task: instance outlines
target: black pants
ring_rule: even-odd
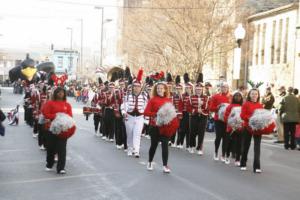
[[[52,132],[47,131],[47,163],[46,167],[48,168],[52,168],[54,164],[54,157],[57,152],[58,157],[57,168],[57,172],[58,172],[65,169],[66,157],[66,151],[67,139],[62,139],[51,133]]]
[[[180,122],[179,132],[178,136],[179,136],[177,140],[177,145],[183,145],[185,137],[186,135],[186,147],[189,148],[190,144],[190,137],[189,122],[190,124],[189,113],[187,112],[183,112],[183,117],[181,121]]]
[[[253,168],[254,172],[256,169],[261,169],[260,166],[260,153],[261,139],[261,135],[254,135],[250,134],[248,130],[245,129],[243,133],[243,146],[241,162],[241,167],[246,167],[248,153],[251,143],[252,136],[254,139],[254,157]]]
[[[151,137],[151,145],[149,151],[149,162],[152,162],[157,148],[159,142],[161,142],[162,152],[162,154],[163,166],[167,166],[168,162],[168,146],[169,138],[165,136],[160,135],[159,130],[157,127],[150,126],[149,129],[149,133]]]
[[[116,118],[115,121],[115,131],[116,145],[123,145],[124,143],[124,148],[127,149],[127,138],[125,125],[123,117],[119,117],[121,118]]]
[[[215,130],[216,134],[215,143],[215,153],[218,154],[218,150],[222,139],[222,155],[224,158],[226,150],[225,148],[224,137],[226,133],[226,124],[223,122],[219,120],[216,120],[215,123]]]
[[[205,133],[206,126],[207,122],[207,116],[203,115],[193,115],[191,118],[191,134],[190,143],[190,147],[196,147],[196,138],[198,135],[198,139],[197,150],[202,150],[204,137]]]
[[[285,149],[291,148],[292,150],[296,148],[295,138],[296,124],[298,123],[292,122],[285,122],[284,124],[283,122],[284,130],[284,140],[285,146],[284,144]]]
[[[170,142],[173,144],[175,144],[176,135],[178,132],[178,131],[170,138]]]
[[[231,133],[227,133],[225,137],[224,138],[225,147],[226,151],[226,157],[230,157],[230,153],[232,152],[233,156],[234,157],[236,161],[240,161],[241,149],[241,145],[242,133],[239,131],[235,131]]]
[[[108,108],[104,110],[106,111],[105,112],[103,121],[105,125],[104,126],[104,134],[103,132],[104,136],[105,136],[110,139],[114,139],[114,131],[115,133],[114,126],[115,120],[114,113],[113,109]]]
[[[47,135],[45,128],[44,129],[44,124],[38,124],[38,134],[39,132],[38,137],[38,145],[40,146],[44,145],[45,149],[47,145],[46,140],[46,133]]]
[[[34,134],[38,134],[38,121],[39,120],[35,119],[33,121],[33,132]]]
[[[97,114],[94,114],[93,121],[94,119],[94,124],[95,132],[98,132],[99,125],[101,121],[101,116]]]

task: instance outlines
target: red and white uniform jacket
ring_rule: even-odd
[[[104,99],[103,99],[104,101],[102,102],[104,107],[107,108],[115,109],[116,105],[118,102],[118,100],[115,94],[115,92],[112,92],[108,91],[104,93]]]
[[[209,113],[209,100],[208,96],[202,95],[200,96],[196,95],[192,95],[191,98],[191,104],[192,110],[192,114],[199,114],[207,116]]]
[[[148,102],[148,98],[146,93],[142,92],[138,95],[135,95],[131,93],[126,95],[123,99],[123,102],[121,106],[121,111],[124,116],[126,113],[130,115],[139,116],[144,114],[144,111]]]
[[[183,108],[183,102],[182,95],[176,94],[174,93],[172,96],[172,101],[177,113],[178,117],[181,117]]]
[[[38,118],[40,106],[39,107],[40,103],[40,94],[38,90],[36,89],[32,89],[30,99],[31,105],[30,103],[29,108],[32,108],[33,110],[33,116],[36,120]]]
[[[182,97],[182,102],[183,102],[182,104],[182,108],[181,112],[186,112],[190,113],[192,112],[192,108],[191,103],[190,95],[186,94],[183,94]]]

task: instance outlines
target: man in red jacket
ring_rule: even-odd
[[[227,83],[226,82],[222,82],[220,86],[220,93],[218,93],[212,96],[211,101],[209,108],[210,111],[215,113],[214,119],[215,123],[216,136],[215,141],[215,149],[214,160],[219,160],[218,153],[219,146],[221,142],[221,140],[223,141],[225,135],[226,131],[226,125],[223,121],[219,120],[218,113],[219,108],[222,103],[230,103],[232,98],[232,96],[229,92],[229,87]],[[224,162],[225,162],[225,147],[224,142],[222,142],[222,154],[221,161]]]

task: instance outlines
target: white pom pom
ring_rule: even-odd
[[[258,130],[262,130],[267,127],[274,122],[274,119],[272,114],[271,111],[264,109],[257,109],[250,118],[249,121],[249,126],[250,126],[252,130],[256,131]]]
[[[223,121],[224,123],[224,116],[226,109],[227,108],[229,104],[227,103],[224,103],[220,104],[218,112],[218,116],[219,120]]]
[[[158,110],[157,115],[156,122],[157,126],[167,125],[168,124],[177,116],[175,107],[174,106],[172,103],[166,103]]]
[[[231,112],[228,118],[228,122],[227,122],[229,127],[231,127],[235,132],[235,130],[239,130],[242,129],[243,125],[243,121],[240,116],[241,112],[241,107],[235,107],[233,108],[232,108]]]
[[[68,114],[62,113],[57,113],[55,118],[51,123],[50,129],[49,130],[54,134],[61,134],[59,133],[64,132],[71,128],[75,125],[75,122],[72,117],[71,118]]]

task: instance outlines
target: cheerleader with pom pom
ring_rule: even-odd
[[[220,106],[225,103],[229,104],[231,102],[232,96],[229,92],[229,87],[227,83],[223,82],[220,86],[220,93],[218,93],[212,96],[211,101],[209,108],[210,112],[214,112],[215,113],[214,117],[215,125],[216,138],[215,139],[215,149],[214,160],[217,161],[219,160],[218,151],[221,142],[222,140],[222,152],[221,161],[225,163],[225,146],[224,139],[226,132],[226,125],[224,121],[221,116],[221,120],[219,114],[220,113],[225,113],[223,112],[218,112],[224,108],[223,106]]]
[[[144,115],[150,117],[150,122],[149,133],[151,137],[151,145],[149,151],[149,161],[147,165],[147,170],[153,170],[153,159],[159,142],[161,142],[162,150],[163,168],[163,172],[168,173],[171,171],[168,165],[168,144],[170,139],[175,133],[179,125],[175,108],[172,103],[169,97],[169,92],[167,84],[163,83],[164,82],[159,82],[154,86],[153,91],[152,97],[149,101],[144,111]]]
[[[57,169],[57,173],[62,174],[66,173],[65,169],[66,157],[66,151],[67,139],[72,136],[75,132],[76,126],[75,128],[75,123],[72,117],[72,109],[70,104],[66,100],[66,92],[62,87],[57,87],[54,91],[53,96],[53,100],[47,101],[42,108],[42,113],[45,117],[47,134],[47,160],[46,171],[51,171],[54,164],[54,159],[56,152],[58,156]]]
[[[225,164],[230,164],[230,158],[229,160],[230,153],[231,151],[235,158],[235,166],[240,166],[241,143],[242,128],[243,122],[240,116],[241,111],[241,107],[243,103],[243,97],[241,93],[239,92],[235,92],[232,99],[232,103],[227,106],[224,115],[224,120],[227,125],[226,131],[227,133],[224,139],[225,146],[226,152]]]
[[[252,136],[254,139],[254,156],[253,169],[254,173],[261,173],[260,158],[260,151],[262,134],[267,134],[272,132],[275,127],[271,112],[266,111],[268,110],[263,109],[263,104],[259,103],[260,99],[259,89],[254,88],[249,91],[246,102],[243,105],[241,109],[241,115],[240,115],[244,122],[243,148],[242,156],[241,160],[241,164],[240,166],[242,171],[247,170],[246,166],[249,148],[250,148]]]

